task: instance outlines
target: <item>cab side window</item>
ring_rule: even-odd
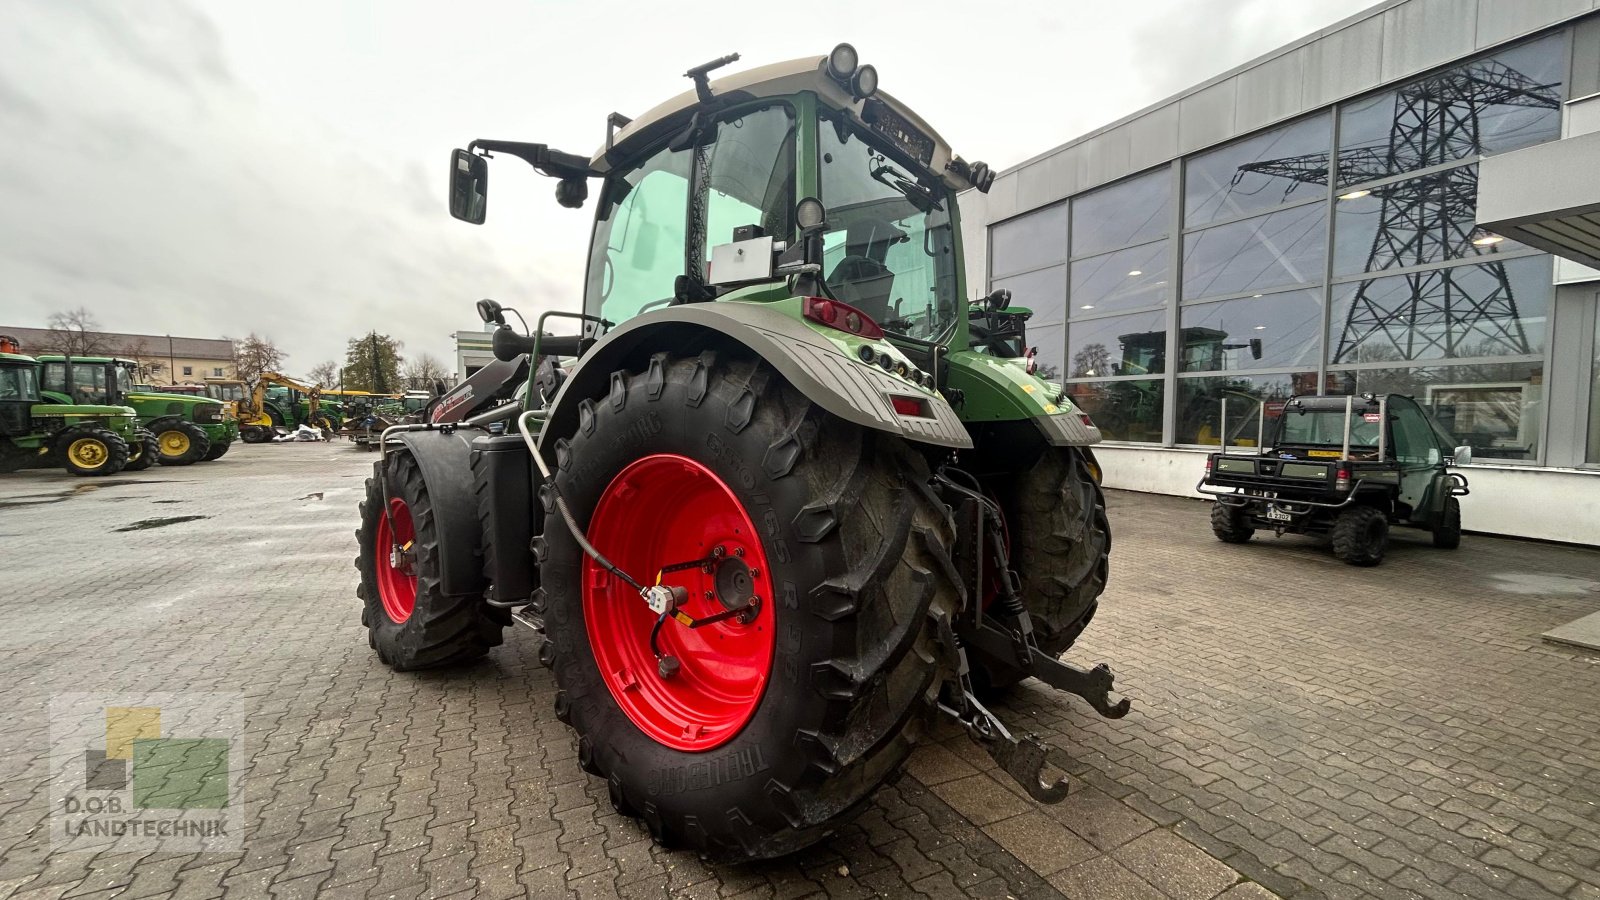
[[[1422,411],[1413,401],[1403,397],[1392,397],[1387,401],[1392,423],[1396,457],[1403,465],[1430,465],[1441,459],[1441,452],[1434,433]]]

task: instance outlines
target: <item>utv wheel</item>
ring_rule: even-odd
[[[1031,468],[1003,479],[990,479],[984,488],[1002,504],[1011,566],[1020,578],[1020,594],[1028,610],[1039,648],[1057,657],[1073,644],[1097,612],[1098,598],[1107,585],[1111,537],[1102,492],[1081,449],[1050,447]],[[1012,685],[1027,675],[1003,672],[986,664],[979,653],[968,651],[976,685],[987,692]],[[984,600],[992,603],[999,582]]]
[[[1363,566],[1374,566],[1381,563],[1385,552],[1389,527],[1387,517],[1381,510],[1367,506],[1351,506],[1338,515],[1331,533],[1334,556],[1352,565]]]
[[[555,485],[593,545],[631,576],[653,583],[662,567],[720,555],[714,563],[660,573],[661,583],[688,589],[683,610],[696,619],[760,598],[749,621],[733,618],[692,629],[668,617],[657,634],[660,649],[679,663],[666,678],[649,641],[657,619],[635,592],[584,555],[544,492],[546,531],[534,541],[543,579],[532,609],[543,616],[548,637],[539,654],[557,676],[557,713],[579,733],[579,764],[605,780],[616,809],[641,817],[658,843],[692,849],[720,862],[770,858],[810,846],[862,808],[874,790],[898,771],[919,735],[948,671],[936,645],[937,623],[952,616],[960,599],[948,560],[949,534],[943,510],[918,483],[929,476],[925,461],[904,441],[860,428],[821,412],[765,365],[704,354],[692,360],[653,356],[646,372],[614,372],[608,396],[581,403],[577,434],[554,444]]]
[[[233,441],[220,441],[212,443],[208,451],[203,457],[203,461],[213,461],[220,458],[226,454]]]
[[[141,428],[134,431],[134,439],[129,442],[129,458],[125,467],[125,471],[141,471],[147,469],[156,464],[159,454],[159,449],[157,439],[153,433]]]
[[[114,432],[103,429],[89,429],[70,432],[59,440],[57,449],[68,473],[81,476],[101,476],[114,474],[126,467],[129,456],[129,448],[124,438]]]
[[[1442,518],[1432,529],[1432,539],[1434,547],[1442,549],[1457,549],[1461,541],[1461,512],[1458,498],[1454,496],[1446,497]]]
[[[432,503],[420,467],[408,453],[401,452],[389,457],[388,498],[384,498],[376,464],[374,477],[366,480],[366,498],[360,507],[362,524],[357,533],[359,553],[356,563],[361,579],[357,594],[363,603],[362,622],[368,628],[369,642],[383,662],[399,672],[456,664],[479,658],[503,641],[504,615],[483,604],[481,590],[450,597],[441,590],[439,546],[441,538],[435,523]],[[395,565],[389,549],[396,544],[409,548],[409,558]],[[451,535],[447,539],[466,540],[471,538]]]
[[[154,429],[159,447],[159,463],[170,466],[187,466],[203,459],[210,448],[210,441],[203,429],[192,422],[166,422]]]
[[[1229,505],[1219,501],[1213,503],[1210,515],[1211,527],[1216,537],[1223,542],[1239,544],[1248,542],[1253,536],[1255,529],[1251,527],[1248,515],[1243,508]]]

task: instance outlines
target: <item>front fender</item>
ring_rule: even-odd
[[[433,511],[440,558],[441,592],[450,596],[480,594],[485,588],[481,557],[481,533],[471,465],[471,440],[484,432],[468,429],[451,429],[448,433],[441,430],[399,432],[389,440],[403,444],[404,449],[388,448],[386,454],[410,452],[421,470]]]
[[[737,349],[766,362],[807,398],[832,415],[867,428],[898,435],[912,442],[955,448],[972,448],[972,441],[956,413],[943,398],[879,368],[860,361],[803,321],[772,304],[725,301],[669,307],[641,315],[610,332],[583,356],[552,402],[550,416],[540,438],[543,450],[555,439],[576,431],[578,403],[606,393],[611,373],[620,369],[643,370],[654,352],[669,351],[677,355],[694,355],[706,350]],[[890,394],[919,397],[930,417],[898,415],[890,401]],[[880,342],[883,350],[898,358],[900,353],[886,342]]]

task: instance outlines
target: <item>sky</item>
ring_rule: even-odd
[[[402,340],[405,355],[426,353],[453,363],[452,331],[479,328],[472,303],[490,296],[525,313],[578,308],[592,205],[572,211],[554,203],[554,184],[506,156],[492,165],[489,221],[478,228],[449,218],[445,202],[449,151],[477,137],[535,141],[588,156],[603,142],[608,112],[634,115],[688,88],[686,68],[737,51],[743,66],[823,53],[847,40],[879,71],[883,88],[921,113],[960,154],[1001,170],[1361,10],[1371,0],[1057,0],[1051,3],[925,1],[910,5],[816,2],[777,24],[780,8],[720,2],[658,3],[499,2],[146,0],[0,0],[8,27],[0,31],[0,324],[43,326],[52,313],[85,306],[106,330],[212,337],[268,336],[289,355],[284,367],[296,375],[343,355],[346,339],[376,329]]]

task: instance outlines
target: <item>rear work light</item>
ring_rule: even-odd
[[[821,325],[850,333],[860,337],[876,340],[883,338],[883,331],[875,321],[855,307],[835,300],[817,297],[807,297],[803,299],[802,313],[804,318]]]

